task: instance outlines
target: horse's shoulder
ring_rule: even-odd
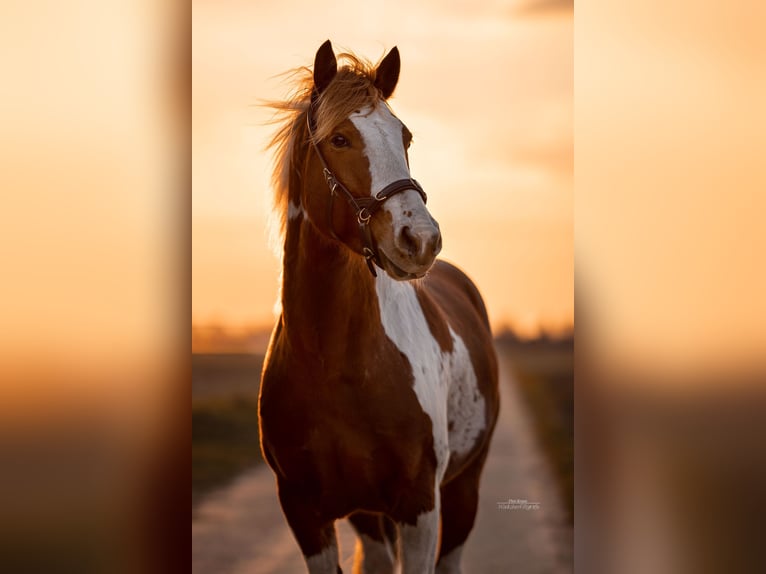
[[[486,308],[478,288],[465,272],[453,264],[439,258],[430,270],[426,280],[422,287],[443,306],[458,311],[462,308],[477,313],[484,326],[488,327],[489,323]]]

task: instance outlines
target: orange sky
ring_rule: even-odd
[[[265,221],[269,200],[266,113],[252,104],[286,92],[273,75],[308,62],[325,38],[374,58],[397,43],[403,54],[402,78],[393,105],[418,138],[411,154],[414,175],[429,189],[429,205],[444,228],[445,253],[474,277],[486,296],[495,325],[507,319],[528,328],[572,321],[572,117],[576,117],[576,243],[580,316],[586,315],[589,341],[605,356],[707,369],[712,358],[764,357],[766,315],[764,252],[766,105],[764,3],[646,2],[630,4],[581,2],[575,15],[546,0],[547,11],[502,2],[390,3],[338,5],[197,0],[193,6],[193,318],[198,324],[217,320],[234,326],[270,322],[277,289],[277,261],[267,247]],[[175,191],[183,183],[187,95],[183,87],[184,21],[165,3],[77,1],[78,10],[50,1],[42,13],[37,4],[11,1],[0,24],[4,75],[0,183],[9,200],[0,211],[3,363],[51,367],[80,362],[88,368],[112,356],[129,365],[171,346],[176,305],[183,296],[183,221]],[[576,94],[572,93],[572,55],[577,59]]]
[[[485,296],[494,326],[510,323],[524,333],[534,334],[539,328],[562,329],[573,324],[572,90],[573,74],[572,14],[564,3],[455,2],[372,2],[360,9],[357,3],[255,2],[197,0],[193,8],[193,322],[236,325],[272,323],[279,264],[269,247],[266,229],[270,202],[269,178],[271,157],[262,151],[274,127],[265,125],[271,114],[257,102],[284,97],[288,88],[275,75],[297,66],[311,64],[317,47],[329,37],[336,49],[348,48],[375,61],[395,44],[402,53],[402,73],[391,107],[416,135],[410,157],[413,174],[429,193],[429,209],[440,223],[444,241],[442,256],[462,266],[475,280]]]
[[[601,356],[626,364],[710,373],[710,368],[766,360],[766,275],[764,264],[764,214],[766,210],[764,155],[766,148],[766,47],[762,27],[766,13],[766,4],[648,0],[633,4],[578,5],[575,18],[577,27],[575,116],[577,137],[576,222],[578,313],[586,318],[589,339]]]

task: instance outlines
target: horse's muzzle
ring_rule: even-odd
[[[438,224],[434,222],[433,225],[404,226],[400,229],[395,238],[395,246],[404,261],[409,263],[408,267],[421,268],[429,268],[442,248],[442,239]]]

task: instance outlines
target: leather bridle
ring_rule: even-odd
[[[330,232],[335,239],[341,241],[334,230],[333,217],[334,198],[340,190],[342,196],[355,212],[357,222],[363,247],[362,252],[369,269],[373,276],[378,277],[373,264],[383,269],[378,250],[370,229],[370,220],[389,198],[408,190],[414,190],[418,192],[425,203],[428,197],[418,182],[410,178],[397,180],[385,187],[373,196],[367,197],[354,196],[330,169],[314,137],[314,122],[312,114],[312,110],[315,98],[312,98],[312,103],[307,112],[307,122],[309,139],[322,166],[324,178],[330,192],[330,200],[328,206],[328,223]]]

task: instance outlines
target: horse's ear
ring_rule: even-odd
[[[388,99],[392,94],[397,84],[400,71],[400,55],[397,47],[394,47],[383,59],[377,67],[374,85],[380,90],[384,99]]]
[[[337,62],[329,39],[321,45],[316,54],[315,58],[313,75],[315,87],[318,93],[323,92],[337,73]]]

